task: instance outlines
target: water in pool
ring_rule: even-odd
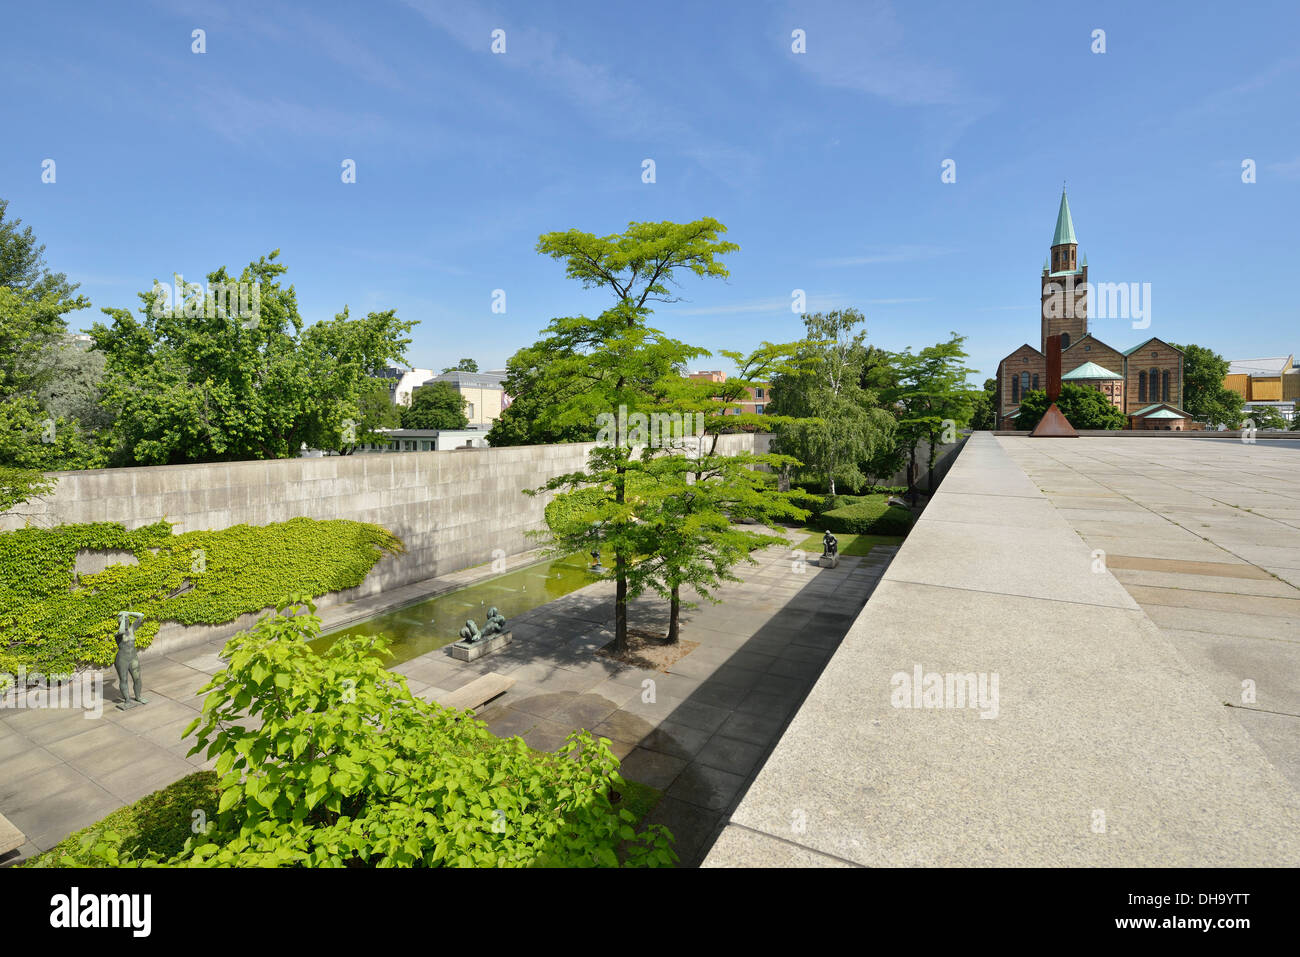
[[[598,580],[587,568],[590,558],[576,555],[534,564],[473,585],[385,613],[327,634],[310,643],[318,651],[328,648],[341,635],[386,635],[391,641],[392,658],[385,658],[385,666],[390,667],[459,640],[458,631],[470,617],[482,628],[489,608],[496,606],[507,620]]]

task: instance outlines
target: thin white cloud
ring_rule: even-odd
[[[1300,178],[1300,157],[1289,161],[1265,164],[1265,170],[1276,174],[1285,179],[1295,179]]]
[[[861,91],[899,105],[966,105],[970,99],[957,75],[947,67],[911,52],[906,44],[903,28],[889,3],[879,0],[844,4],[835,0],[803,0],[788,5],[785,20],[806,32],[807,51],[791,58],[815,79],[830,86]]]
[[[518,23],[518,14],[501,15],[471,3],[451,5],[433,0],[404,0],[405,4],[437,30],[442,31],[466,49],[492,59],[504,69],[521,70],[536,80],[538,86],[571,102],[586,118],[608,135],[665,144],[662,157],[646,154],[660,162],[682,143],[697,144],[679,153],[734,189],[750,186],[756,177],[760,160],[749,152],[718,142],[699,130],[628,75],[602,64],[585,61],[565,49],[556,35]],[[505,53],[491,53],[493,30],[505,31]]]

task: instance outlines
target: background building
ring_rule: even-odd
[[[434,382],[449,382],[466,400],[465,413],[469,421],[469,429],[488,430],[511,401],[504,391],[503,384],[505,371],[480,373],[453,370],[428,378],[422,384],[430,384]]]
[[[764,415],[766,406],[770,401],[771,394],[770,383],[764,382],[746,388],[747,398],[737,400],[724,410],[723,415],[735,415],[745,413]],[[718,370],[690,373],[688,379],[721,383],[728,381],[726,373]]]
[[[482,430],[472,429],[454,430],[404,429],[380,429],[375,431],[379,437],[375,442],[358,444],[353,454],[396,452],[411,452],[442,451],[456,448],[475,447],[487,447],[487,440]]]
[[[1224,386],[1243,396],[1245,409],[1270,407],[1289,422],[1294,420],[1297,399],[1300,399],[1300,369],[1293,355],[1282,357],[1230,360],[1228,373],[1224,380]]]
[[[414,389],[421,385],[433,375],[432,370],[424,369],[403,369],[391,367],[382,371],[377,377],[389,380],[390,386],[390,400],[396,405],[409,407],[411,403],[411,394]]]

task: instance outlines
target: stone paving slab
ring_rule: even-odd
[[[825,866],[829,860],[867,865],[993,866],[1294,866],[1300,862],[1300,800],[1295,787],[1296,717],[1225,707],[1221,696],[1238,670],[1271,669],[1285,682],[1295,644],[1256,637],[1197,647],[1202,657],[1179,655],[1176,631],[1162,631],[1149,612],[1172,606],[1142,605],[1090,554],[1098,540],[1074,529],[1091,511],[1159,513],[1162,501],[1206,510],[1247,499],[1300,500],[1293,450],[1271,449],[1263,483],[1269,494],[1245,496],[1240,458],[1229,445],[1088,438],[1066,444],[980,434],[972,436],[922,518],[730,818],[705,866]],[[1249,564],[1247,557],[1188,531],[1172,554],[1151,545],[1151,520],[1145,519],[1106,537],[1108,557],[1133,557],[1170,575],[1180,561],[1205,561],[1218,583],[1231,580],[1221,568]],[[925,673],[999,677],[996,718],[947,693],[933,709],[897,691],[919,665]],[[953,494],[991,500],[1013,467],[1022,474],[1011,495],[971,508],[958,522],[944,497]],[[1289,616],[1250,616],[1248,602],[1234,612],[1185,607],[1187,615],[1227,614],[1249,635],[1245,618],[1287,624]],[[1189,592],[1203,574],[1179,574]],[[1195,489],[1180,484],[1188,474],[1199,479]]]

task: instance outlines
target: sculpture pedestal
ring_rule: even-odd
[[[476,642],[470,643],[459,641],[449,646],[453,658],[461,661],[472,662],[511,643],[512,639],[512,631],[507,631],[486,637]]]
[[[834,568],[838,567],[839,559],[839,554],[837,553],[832,555],[822,555],[819,559],[819,564],[821,567]]]

